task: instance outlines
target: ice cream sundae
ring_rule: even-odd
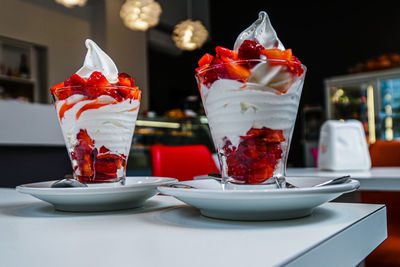
[[[73,75],[62,82],[51,87],[51,91],[69,155],[71,160],[75,179],[85,183],[100,183],[123,182],[126,174],[126,164],[140,104],[141,91],[135,84],[135,80],[126,73],[118,73],[118,69],[110,57],[91,40],[86,40],[87,52],[83,66]]]
[[[215,146],[218,153],[223,181],[238,184],[259,184],[276,183],[276,178],[285,176],[285,169],[288,152],[296,117],[305,74],[305,68],[293,54],[291,49],[285,49],[271,25],[268,16],[265,12],[260,12],[258,19],[238,36],[232,50],[224,47],[217,46],[215,56],[207,53],[198,62],[199,66],[196,70],[196,77]]]

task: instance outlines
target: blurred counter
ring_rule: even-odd
[[[53,105],[47,104],[36,104],[13,101],[0,100],[0,145],[12,145],[45,146],[60,146],[64,147],[64,140],[62,134]]]

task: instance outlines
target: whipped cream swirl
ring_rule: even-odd
[[[249,40],[256,41],[262,45],[266,49],[279,48],[277,49],[285,50],[283,45],[278,38],[276,33],[272,26],[268,16],[265,11],[261,11],[257,20],[250,26],[241,33],[240,33],[235,42],[234,46],[234,50],[237,52],[244,40]]]
[[[115,64],[111,58],[93,41],[88,39],[84,42],[87,48],[87,52],[83,66],[75,73],[84,78],[89,78],[91,74],[95,71],[101,72],[106,78],[110,83],[118,83],[118,70]]]

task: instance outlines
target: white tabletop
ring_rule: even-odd
[[[363,190],[391,191],[400,191],[400,167],[374,167],[369,170],[365,171],[330,171],[320,170],[316,168],[287,168],[287,176],[318,177],[337,177],[349,174],[354,179],[359,180],[360,184],[360,189]]]
[[[150,266],[272,266],[287,264],[289,266],[354,266],[361,261],[387,237],[386,218],[386,207],[381,205],[338,203],[327,203],[317,208],[312,215],[305,218],[281,221],[247,222],[217,220],[204,217],[196,210],[169,196],[156,196],[147,201],[143,209],[98,213],[72,213],[55,211],[52,206],[28,195],[21,194],[12,189],[0,189],[0,261],[2,266]]]

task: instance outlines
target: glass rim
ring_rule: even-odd
[[[55,90],[50,93],[54,94],[56,92],[74,89],[86,88],[99,89],[97,90],[112,89],[120,89],[124,88],[128,89],[132,91],[141,91],[139,87],[137,86],[133,86],[115,85],[75,85],[73,86],[65,86],[54,89]]]
[[[294,61],[290,60],[276,59],[246,59],[244,60],[236,60],[229,62],[227,62],[216,64],[202,68],[198,71],[197,70],[195,76],[199,76],[201,74],[205,72],[216,68],[222,66],[229,64],[249,63],[254,62],[264,63],[271,62],[281,62],[285,63],[287,62],[299,65],[303,68],[304,71],[302,75],[302,77],[307,70],[307,68],[304,64]]]

